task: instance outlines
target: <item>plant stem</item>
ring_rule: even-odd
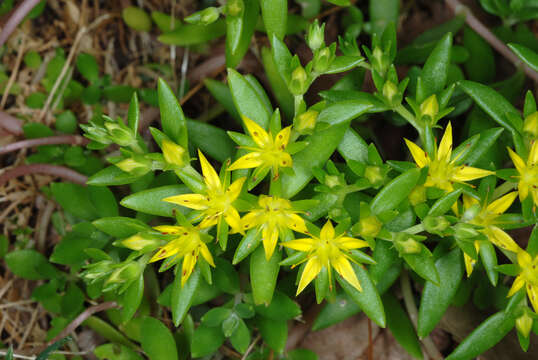
[[[74,145],[83,145],[88,144],[89,140],[83,137],[75,135],[61,135],[59,136],[52,136],[43,138],[31,139],[21,141],[9,144],[0,148],[0,155],[4,154],[18,150],[28,148],[45,145],[69,144]]]
[[[508,60],[517,68],[522,67],[525,74],[531,78],[534,82],[538,82],[538,73],[526,65],[499,39],[483,24],[477,19],[469,8],[461,3],[459,0],[445,0],[447,5],[456,15],[461,13],[465,15],[465,22],[485,40],[497,51]]]
[[[415,329],[417,329],[418,311],[415,302],[411,287],[409,276],[407,270],[404,269],[401,274],[400,279],[400,283],[405,306],[411,320]],[[429,336],[425,336],[421,341],[427,354],[429,355],[429,357],[435,360],[443,360],[443,357]]]
[[[77,183],[81,185],[86,186],[87,177],[67,167],[48,164],[32,164],[28,165],[22,165],[5,171],[0,177],[0,186],[1,186],[8,181],[19,176],[35,174],[45,174],[60,177],[72,182]]]

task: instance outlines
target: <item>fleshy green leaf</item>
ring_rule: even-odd
[[[145,317],[141,327],[141,344],[142,348],[150,360],[177,360],[178,356],[176,346],[173,335],[170,331],[162,322],[155,318],[151,317]]]

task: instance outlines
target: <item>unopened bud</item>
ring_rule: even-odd
[[[325,23],[320,27],[317,18],[309,27],[306,38],[308,45],[312,51],[316,51],[325,45],[324,36]]]
[[[313,110],[309,110],[297,116],[296,126],[293,127],[301,134],[311,134],[315,128],[317,117],[320,112]]]
[[[145,174],[151,170],[151,161],[143,158],[144,157],[138,157],[136,158],[128,158],[121,161],[115,164],[119,168],[123,171],[137,176],[141,176]]]
[[[195,24],[208,25],[214,22],[218,19],[220,14],[219,10],[215,7],[209,7],[188,16],[184,20],[188,23]]]
[[[112,273],[106,282],[107,284],[112,283],[123,283],[132,280],[136,278],[140,275],[142,268],[139,263],[135,262],[130,262],[125,265],[113,271]]]
[[[108,132],[110,138],[117,144],[121,146],[128,146],[133,143],[134,140],[130,129],[117,123],[109,121],[105,121],[104,125]]]
[[[388,102],[392,105],[396,105],[394,100],[397,95],[399,91],[397,86],[392,82],[389,80],[387,80],[384,85],[382,91],[383,95]]]
[[[378,220],[376,216],[371,215],[366,217],[361,218],[358,223],[354,225],[353,230],[352,228],[353,233],[357,234],[363,237],[376,237],[379,233],[382,227],[382,223]]]
[[[339,177],[335,175],[327,175],[325,178],[325,183],[329,188],[333,188],[339,185],[343,185]]]
[[[423,117],[424,116],[428,116],[433,120],[438,113],[439,111],[439,107],[436,96],[437,95],[433,94],[425,100],[424,100],[420,106],[420,111]]]
[[[325,72],[329,67],[333,61],[334,57],[330,49],[331,48],[325,47],[316,52],[314,57],[313,64],[314,71],[321,73]]]
[[[426,217],[423,222],[424,227],[427,232],[441,236],[442,236],[443,232],[450,226],[450,222],[443,216],[426,216]]]
[[[403,237],[403,239],[394,241],[395,247],[396,247],[400,254],[417,254],[421,252],[422,250],[420,242],[419,242],[411,237]]]
[[[516,319],[516,328],[518,332],[526,338],[528,337],[532,328],[533,324],[533,318],[529,315],[527,311],[525,311],[521,316]]]
[[[534,112],[525,118],[523,126],[523,131],[528,134],[528,135],[534,139],[538,139],[538,112]]]
[[[364,176],[372,185],[377,186],[382,184],[384,180],[384,176],[381,167],[377,166],[370,166],[370,165],[365,168]]]
[[[388,58],[379,47],[375,47],[377,48],[374,48],[372,56],[373,56],[372,63],[373,67],[381,76],[385,76],[386,71],[387,71],[389,66],[389,62]]]
[[[308,88],[308,76],[305,70],[302,66],[298,66],[298,67],[294,69],[291,75],[290,86],[289,85],[290,92],[294,95],[303,95]]]
[[[241,15],[244,10],[244,4],[243,0],[228,0],[226,4],[226,14],[227,16],[231,16],[233,17]]]
[[[184,157],[185,153],[185,149],[179,145],[171,141],[164,139],[162,142],[162,150],[165,161],[169,164],[181,167],[185,165]]]
[[[158,246],[160,242],[156,239],[150,238],[148,238],[140,234],[136,234],[122,241],[121,242],[122,245],[129,249],[137,251],[146,248],[153,246]]]

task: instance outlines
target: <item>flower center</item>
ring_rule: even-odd
[[[433,161],[429,164],[430,168],[429,171],[429,175],[431,182],[440,188],[444,188],[450,184],[450,179],[452,178],[454,170],[454,165],[447,161],[442,161],[436,160],[438,161]]]

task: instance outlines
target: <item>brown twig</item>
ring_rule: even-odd
[[[11,34],[26,16],[41,0],[24,0],[12,13],[5,25],[4,25],[0,34],[0,47],[4,44]]]
[[[200,81],[197,85],[188,91],[187,94],[180,99],[180,105],[183,105],[194,95],[204,86],[204,82]],[[226,69],[226,65],[222,65],[213,72],[210,76],[210,77],[214,77]]]
[[[0,177],[0,186],[3,186],[7,182],[12,179],[20,176],[34,174],[45,174],[63,178],[69,181],[80,184],[85,186],[87,181],[87,177],[73,170],[66,167],[48,164],[32,164],[28,165],[22,165],[5,171]]]
[[[1,111],[0,112],[0,126],[8,132],[14,135],[22,135],[23,131],[22,130],[22,124],[21,120],[5,112]]]
[[[82,136],[74,135],[60,135],[58,136],[53,136],[42,138],[23,140],[18,142],[12,143],[0,148],[0,155],[15,151],[22,149],[45,145],[69,144],[74,145],[85,145],[90,141]]]
[[[99,312],[113,308],[117,308],[118,304],[114,301],[110,301],[89,307],[80,314],[62,331],[55,337],[46,344],[43,348],[40,352],[45,348],[50,345],[64,338],[70,334],[81,324],[87,319],[95,313]]]
[[[495,36],[485,25],[481,23],[479,19],[475,17],[471,10],[466,6],[462,4],[459,0],[445,0],[448,7],[456,14],[464,13],[466,24],[475,31],[482,37],[496,50],[517,68],[521,67],[527,76],[531,78],[534,82],[538,82],[538,73],[526,65],[509,49],[507,45]]]
[[[0,102],[0,108],[4,108],[11,89],[19,72],[19,68],[25,51],[26,41],[26,37],[23,36],[20,47],[19,47],[14,67],[13,68],[9,79],[7,84],[4,89],[4,93]]]

